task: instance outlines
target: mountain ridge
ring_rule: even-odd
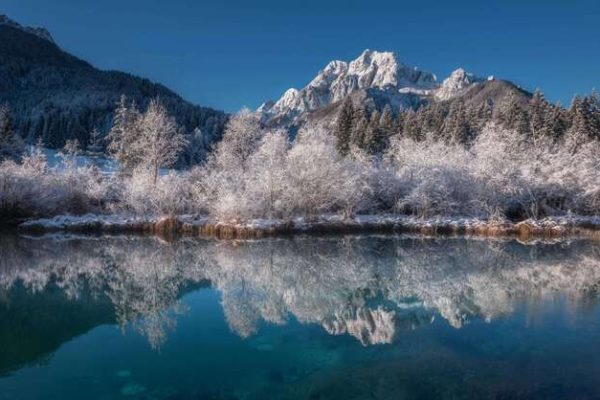
[[[30,143],[41,138],[46,146],[59,149],[68,139],[77,139],[84,147],[88,142],[92,131],[97,128],[103,135],[109,130],[117,103],[123,94],[143,109],[153,98],[159,97],[187,134],[195,146],[186,157],[190,161],[199,162],[209,150],[214,142],[220,139],[228,116],[224,112],[192,104],[162,84],[124,72],[100,70],[89,63],[61,49],[44,28],[26,28],[4,16],[0,20],[0,104],[7,103],[12,111],[16,128]]]
[[[274,128],[288,128],[293,132],[306,124],[317,124],[331,127],[344,100],[350,98],[355,108],[381,112],[388,107],[395,114],[409,110],[416,110],[427,104],[462,102],[471,103],[475,102],[497,104],[512,95],[522,101],[529,98],[531,94],[509,81],[497,79],[492,76],[485,78],[479,77],[461,68],[456,69],[440,83],[435,74],[412,67],[399,60],[395,53],[386,51],[375,51],[367,49],[357,58],[349,62],[336,60],[330,62],[304,87],[300,89],[291,88],[286,91],[279,100],[265,102],[256,110],[265,125]]]
[[[0,14],[0,25],[9,26],[37,36],[42,39],[46,40],[52,43],[56,43],[50,33],[46,28],[40,27],[30,27],[24,26],[15,21],[11,19],[5,14]]]
[[[277,126],[296,127],[305,123],[316,115],[320,119],[349,96],[358,107],[380,111],[389,106],[395,113],[412,109],[416,109],[423,105],[438,102],[452,101],[468,94],[471,89],[478,85],[485,86],[497,81],[506,83],[495,84],[496,90],[495,96],[505,96],[498,93],[498,87],[503,87],[508,91],[512,91],[513,84],[507,81],[499,81],[493,77],[481,78],[459,67],[440,83],[435,74],[405,64],[392,52],[367,49],[357,58],[349,62],[336,60],[330,62],[302,89],[290,88],[277,100],[271,100],[264,103],[256,110],[261,116],[264,123],[269,126]]]

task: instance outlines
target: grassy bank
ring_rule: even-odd
[[[339,234],[378,233],[397,234],[406,233],[428,235],[468,235],[493,237],[544,238],[581,236],[600,239],[600,217],[552,217],[536,220],[531,219],[519,222],[512,222],[505,220],[485,220],[470,218],[435,218],[429,219],[395,215],[380,216],[360,215],[353,218],[344,218],[334,215],[324,215],[313,219],[271,220],[259,219],[242,222],[231,221],[225,222],[206,217],[200,217],[188,215],[155,218],[127,217],[115,215],[95,215],[90,214],[81,216],[60,216],[52,218],[31,220],[19,225],[19,231],[25,233],[67,232],[90,234],[121,234],[125,233],[146,234],[165,236],[199,236],[223,239],[248,239],[299,234]]]

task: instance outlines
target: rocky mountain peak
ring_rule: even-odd
[[[397,56],[391,52],[383,52],[367,49],[357,58],[349,63],[337,60],[329,62],[305,88],[299,90],[290,88],[277,102],[268,102],[262,105],[258,111],[269,117],[282,115],[293,116],[303,112],[317,109],[342,100],[352,93],[361,90],[375,90],[389,92],[401,96],[405,96],[409,93],[416,93],[425,94],[440,87],[434,75],[406,65],[398,60]]]
[[[458,68],[452,72],[450,76],[444,80],[440,88],[436,91],[435,96],[437,100],[448,100],[462,93],[473,84],[484,80],[466,71],[462,68]]]

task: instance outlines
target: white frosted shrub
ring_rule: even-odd
[[[101,210],[102,204],[108,193],[108,185],[106,181],[94,167],[77,167],[73,164],[65,164],[60,168],[49,168],[41,152],[36,151],[24,157],[21,164],[9,161],[0,164],[0,214],[6,219],[23,218],[35,216],[49,216],[58,214],[94,212]]]
[[[335,213],[349,217],[359,213],[406,213],[421,216],[466,216],[487,218],[506,217],[515,219],[572,213],[587,215],[600,215],[600,141],[567,137],[560,140],[545,138],[532,139],[492,124],[486,126],[469,146],[445,143],[431,135],[420,141],[394,136],[386,153],[381,156],[370,156],[353,147],[345,158],[336,151],[334,136],[324,129],[306,128],[300,132],[291,144],[285,132],[263,132],[253,114],[243,113],[234,119],[221,142],[203,165],[186,172],[172,172],[158,177],[155,185],[149,169],[137,169],[129,176],[103,176],[95,167],[77,167],[67,155],[61,168],[49,168],[41,151],[35,151],[24,158],[21,164],[9,161],[0,164],[0,216],[4,220],[72,213],[113,211],[145,215],[208,214],[220,220],[237,221],[259,218],[289,218]]]
[[[396,173],[398,193],[397,210],[425,216],[436,214],[443,214],[450,215],[479,213],[475,189],[475,177],[470,174],[469,167],[472,155],[460,145],[448,145],[439,141],[435,141],[430,137],[423,141],[418,142],[408,138],[394,139],[386,156],[387,165]]]
[[[293,215],[314,215],[334,211],[342,211],[349,214],[360,208],[368,191],[365,178],[358,163],[349,158],[344,158],[337,152],[332,136],[326,133],[315,130],[307,130],[299,133],[295,143],[288,153],[288,175],[289,189],[287,194],[289,209]]]
[[[187,175],[181,175],[175,172],[171,172],[165,175],[157,177],[156,183],[153,182],[154,176],[152,172],[145,169],[134,170],[131,176],[125,179],[122,189],[120,207],[125,210],[133,212],[139,215],[173,215],[189,213],[195,211],[191,188]]]
[[[286,132],[268,132],[263,138],[255,153],[251,156],[247,173],[246,189],[241,201],[247,203],[244,208],[247,213],[255,217],[278,218],[287,216],[288,207],[286,196],[289,189],[287,177],[288,170],[287,161],[287,153],[289,145]]]

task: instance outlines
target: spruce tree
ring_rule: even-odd
[[[403,123],[403,135],[408,138],[415,140],[421,140],[421,132],[418,119],[415,111],[411,109],[404,114]]]
[[[592,137],[593,129],[593,125],[592,118],[589,112],[588,101],[584,98],[577,96],[575,96],[570,107],[569,112],[570,126],[566,135],[566,140],[567,144],[572,151],[578,151],[579,147],[588,141]]]
[[[529,128],[528,117],[526,112],[514,93],[510,93],[508,97],[503,100],[500,107],[498,119],[498,122],[506,128],[511,129],[519,133],[524,135],[529,132]]]
[[[18,160],[24,152],[25,146],[20,136],[15,131],[13,125],[11,112],[8,105],[0,105],[0,160],[9,159]]]
[[[351,144],[365,150],[366,143],[369,141],[368,137],[370,134],[370,123],[369,116],[367,110],[363,107],[355,110],[352,121],[352,127],[350,137],[350,142]]]
[[[395,125],[394,116],[391,107],[388,105],[386,105],[381,116],[379,124],[382,134],[387,138],[393,135],[395,130]]]
[[[588,104],[591,122],[591,133],[592,137],[600,140],[600,99],[598,94],[595,88],[588,97]]]
[[[553,136],[552,135],[548,121],[550,117],[550,112],[549,105],[545,99],[543,93],[537,89],[529,102],[529,133],[534,143],[543,137]]]
[[[396,135],[403,136],[404,122],[406,111],[404,111],[398,113],[395,120],[394,129],[392,136]]]
[[[139,127],[140,114],[135,104],[128,105],[126,97],[122,95],[115,111],[112,127],[108,134],[109,144],[108,149],[111,155],[119,162],[121,170],[126,173],[130,173],[138,165],[142,162],[141,155],[138,148],[134,145],[140,134]]]
[[[555,105],[550,105],[545,124],[546,125],[544,129],[551,138],[557,139],[565,135],[568,128],[568,122],[567,113],[564,109],[559,103]]]
[[[469,124],[468,125],[467,112],[464,103],[458,100],[457,102],[453,103],[444,124],[443,131],[443,137],[448,141],[454,143],[467,143],[471,138],[471,130]]]
[[[363,148],[370,154],[376,154],[382,151],[384,147],[385,137],[382,126],[381,122],[383,115],[378,112],[379,111],[374,111],[370,117],[367,131],[365,135],[365,139]]]
[[[345,155],[349,153],[355,110],[352,101],[348,96],[342,104],[341,108],[338,115],[333,133],[336,138],[336,148],[340,154]]]

